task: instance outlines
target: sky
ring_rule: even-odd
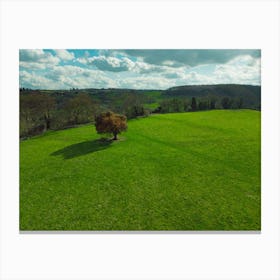
[[[176,86],[186,85],[219,84],[237,84],[260,85],[261,81],[261,50],[233,49],[196,49],[192,50],[188,49],[137,49],[122,50],[88,49],[20,49],[19,54],[19,82],[21,87],[36,89],[43,89],[98,88],[120,88],[143,89],[165,89]]]

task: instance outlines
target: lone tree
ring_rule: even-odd
[[[95,118],[95,122],[96,130],[99,134],[106,133],[112,133],[114,136],[113,140],[117,140],[117,134],[118,134],[127,129],[127,120],[126,116],[118,114],[116,114],[110,111],[107,112],[103,113],[102,113]]]

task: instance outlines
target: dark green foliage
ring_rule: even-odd
[[[169,113],[180,112],[184,112],[185,105],[183,100],[174,98],[172,99],[167,99],[160,102],[160,113]]]
[[[229,98],[228,97],[224,97],[223,99],[222,97],[221,104],[224,109],[226,109],[232,108],[233,101]]]
[[[241,97],[237,99],[236,102],[236,107],[237,109],[241,109],[243,104],[243,100]]]
[[[216,98],[211,97],[213,98],[210,99],[210,109],[213,110],[211,109],[216,109],[216,100],[217,102]]]
[[[183,103],[184,111],[187,112],[191,110],[191,106],[189,100],[187,99],[183,99]]]
[[[210,109],[209,102],[208,100],[200,100],[198,104],[198,109],[201,110],[205,110]]]
[[[196,111],[197,110],[197,106],[196,99],[195,97],[192,97],[191,106],[192,111]]]
[[[128,107],[124,112],[124,113],[127,117],[129,119],[135,118],[140,116],[144,116],[145,114],[145,110],[143,106],[141,105],[133,105],[135,106]]]
[[[261,99],[261,87],[259,86],[246,85],[230,84],[224,84],[220,85],[195,85],[174,87],[167,90],[162,93],[162,96],[167,98],[174,97],[178,98],[179,97],[190,98],[192,97],[201,98],[210,97],[208,96],[214,97],[220,100],[224,97],[227,97],[231,99],[242,98],[242,108],[247,108],[256,109],[260,103]]]

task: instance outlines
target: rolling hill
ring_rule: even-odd
[[[153,107],[157,107],[162,100],[170,98],[190,98],[194,97],[198,98],[215,97],[217,98],[226,97],[234,99],[238,98],[242,98],[244,108],[253,109],[260,109],[261,99],[261,87],[257,86],[233,84],[220,84],[216,85],[193,85],[174,87],[164,90],[153,90],[121,89],[117,88],[101,89],[90,88],[86,89],[58,90],[35,90],[35,91],[53,96],[57,99],[58,103],[61,104],[80,93],[87,93],[95,100],[105,107],[121,104],[130,98],[137,98],[138,102],[148,104],[157,104]],[[35,92],[31,90],[21,90],[21,94],[27,94]]]
[[[48,132],[20,143],[20,230],[202,230],[260,230],[261,226],[260,135],[260,112],[251,110],[213,110],[201,112],[153,115],[147,118],[132,119],[128,123],[128,131],[122,134],[120,140],[113,142],[101,140],[93,125],[87,125],[65,130]]]
[[[235,99],[236,98],[243,98],[244,106],[248,108],[257,108],[261,103],[261,87],[259,86],[246,85],[232,84],[221,84],[219,85],[195,85],[174,87],[164,91],[162,95],[165,97],[189,97],[187,98],[198,97],[196,98],[203,97],[211,96],[220,97],[227,97]]]

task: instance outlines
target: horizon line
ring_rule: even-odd
[[[21,86],[20,85],[19,89],[23,89],[23,88],[31,90],[35,90],[56,91],[61,91],[77,90],[85,90],[89,89],[102,90],[135,90],[135,91],[139,90],[143,91],[150,90],[164,91],[176,88],[184,87],[203,86],[212,86],[229,85],[248,86],[254,86],[261,87],[261,85],[251,84],[247,84],[229,83],[222,83],[218,84],[195,84],[176,86],[164,89],[159,89],[153,88],[149,89],[145,88],[111,88],[113,87],[103,88],[105,87],[99,88],[92,87],[84,88],[78,88],[72,87],[68,88],[56,89],[51,89],[41,88],[43,89],[36,88],[32,88]]]

